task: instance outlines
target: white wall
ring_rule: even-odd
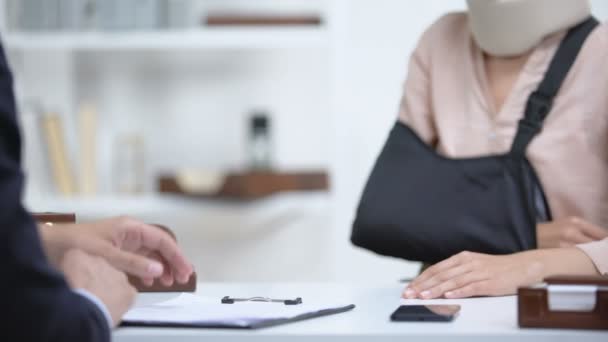
[[[608,2],[603,0],[590,0],[592,8],[593,13],[599,20],[604,21],[608,20]]]

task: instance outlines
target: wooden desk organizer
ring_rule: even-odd
[[[145,286],[138,277],[129,276],[129,282],[140,292],[192,292],[196,291],[197,281],[196,273],[193,273],[187,283],[183,284],[180,284],[176,282],[171,286],[164,286],[157,280],[150,286]],[[76,223],[76,215],[72,213],[53,213],[45,212],[43,213],[34,213],[32,214],[38,223],[65,224]],[[176,235],[168,228],[162,225],[155,224],[153,225],[167,232],[176,241]]]
[[[546,284],[567,285],[593,285],[598,287],[596,294],[595,308],[591,311],[586,312],[572,311],[552,311],[549,307],[549,292],[546,287],[523,287],[518,290],[518,322],[520,327],[543,328],[584,329],[608,329],[608,289],[608,277],[604,276],[590,277],[576,277],[567,276],[563,277],[554,277],[545,279]]]

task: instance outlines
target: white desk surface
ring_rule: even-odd
[[[285,298],[296,297],[321,299],[330,298],[355,304],[356,308],[349,312],[258,330],[194,329],[186,328],[118,328],[114,334],[114,342],[121,342],[242,341],[282,341],[288,338],[292,340],[321,342],[326,341],[415,341],[424,339],[425,342],[440,341],[489,341],[493,342],[508,341],[597,341],[608,342],[608,332],[604,331],[529,329],[521,329],[517,327],[516,297],[480,298],[461,300],[437,300],[433,303],[456,303],[462,306],[460,314],[452,323],[437,323],[423,322],[409,323],[389,321],[389,316],[400,304],[400,294],[404,284],[365,285],[305,283],[299,284],[263,284],[199,283],[197,293],[202,296],[220,298],[227,295],[237,297],[265,296]],[[168,299],[178,294],[140,294],[137,303],[142,304]]]

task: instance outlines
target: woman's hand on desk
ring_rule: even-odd
[[[577,248],[570,248],[535,250],[508,255],[491,255],[468,252],[462,252],[429,268],[410,283],[403,293],[403,297],[409,299],[418,298],[422,299],[447,298],[461,298],[477,296],[497,296],[515,294],[518,287],[533,284],[541,281],[546,277],[559,274],[578,275],[588,275],[597,274],[597,270],[591,260],[584,252]]]
[[[193,271],[192,267],[183,254],[172,237],[166,232],[159,228],[128,217],[118,217],[109,219],[87,223],[56,225],[52,227],[41,225],[40,232],[46,254],[52,263],[56,266],[60,264],[65,252],[71,249],[79,249],[96,256],[103,257],[113,266],[129,274],[140,277],[145,283],[151,285],[154,279],[158,278],[164,285],[169,286],[175,281],[182,283],[187,282]]]
[[[537,225],[537,242],[538,248],[554,248],[571,247],[576,245],[604,239],[608,237],[608,230],[603,229],[578,217],[568,217]]]

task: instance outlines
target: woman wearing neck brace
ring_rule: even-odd
[[[399,116],[400,121],[409,126],[428,144],[441,154],[451,158],[463,158],[505,153],[511,146],[528,97],[538,86],[555,52],[568,29],[590,17],[590,6],[587,0],[468,0],[469,13],[449,14],[441,18],[424,33],[411,59]],[[465,252],[437,264],[422,273],[403,293],[406,298],[458,297],[513,294],[518,286],[535,282],[555,273],[586,274],[608,274],[608,230],[601,228],[608,226],[608,24],[602,22],[588,37],[554,101],[553,109],[544,122],[542,131],[529,145],[526,155],[538,174],[552,212],[553,221],[537,225],[536,235],[539,249],[505,256],[495,256]]]

